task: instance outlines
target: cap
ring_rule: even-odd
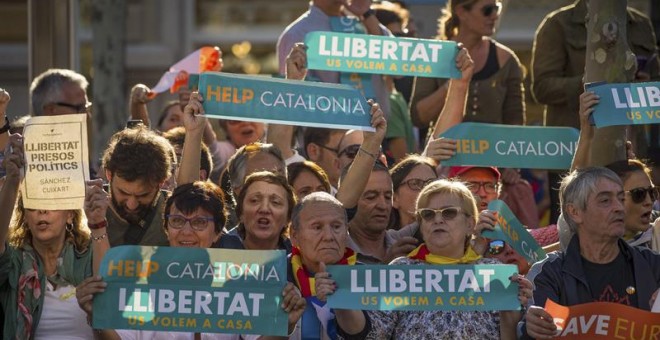
[[[496,167],[488,167],[468,166],[451,166],[448,173],[448,178],[452,178],[460,176],[462,174],[466,173],[466,172],[475,168],[479,168],[488,169],[492,171],[495,174],[498,181],[501,179],[501,174]]]

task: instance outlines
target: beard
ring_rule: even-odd
[[[116,211],[119,216],[127,221],[132,224],[138,224],[148,213],[151,207],[150,205],[145,205],[141,204],[133,211],[129,212],[125,205],[120,203],[116,201],[114,197],[112,197],[112,203]]]

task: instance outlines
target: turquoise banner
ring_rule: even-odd
[[[93,327],[97,329],[138,329],[162,331],[274,335],[283,336],[287,334],[288,315],[280,308],[282,290],[286,283],[286,256],[284,251],[257,251],[193,248],[121,246],[109,249],[100,267],[100,273],[107,285],[105,292],[94,297]]]
[[[204,99],[203,106],[208,117],[215,118],[305,126],[374,131],[370,123],[370,107],[362,95],[355,89],[346,85],[320,83],[262,77],[213,72],[205,72],[200,75],[199,90]]]
[[[533,237],[516,217],[507,205],[502,200],[493,200],[488,205],[488,210],[497,211],[497,216],[498,224],[495,225],[495,231],[485,230],[481,233],[486,238],[503,240],[507,243],[517,252],[522,256],[526,258],[528,262],[532,264],[546,258],[546,253]]]
[[[189,74],[188,82],[187,86],[188,90],[189,90],[193,91],[198,89],[199,80],[200,76],[199,74]]]
[[[443,165],[457,165],[490,166],[513,168],[560,169],[569,169],[577,146],[579,132],[576,128],[560,127],[519,126],[478,123],[461,123],[451,128],[440,136],[457,140],[457,153],[449,159],[441,161]]]
[[[595,93],[600,96],[600,102],[594,108],[592,116],[594,124],[599,127],[618,125],[649,124],[660,124],[660,82],[648,82],[646,83],[621,83],[615,84],[595,83],[586,85],[587,90]]]
[[[517,267],[513,265],[360,265],[354,266],[335,265],[326,267],[337,285],[337,290],[328,299],[329,308],[368,310],[406,310],[415,311],[438,310],[480,311],[507,310],[519,310],[518,285],[511,282],[508,278],[517,272]]]
[[[457,44],[452,41],[429,40],[425,39],[403,38],[362,34],[353,34],[317,31],[308,33],[305,37],[305,43],[308,47],[307,52],[308,69],[344,72],[350,72],[443,78],[461,78],[461,72],[456,67],[455,58],[458,51]]]

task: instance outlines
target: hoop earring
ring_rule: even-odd
[[[74,227],[72,223],[67,223],[66,226],[66,231],[73,236],[73,229]]]

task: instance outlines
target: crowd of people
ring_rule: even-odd
[[[512,50],[492,38],[503,5],[497,0],[449,0],[438,23],[440,39],[457,41],[459,48],[453,63],[462,72],[459,79],[441,79],[406,76],[360,75],[369,104],[371,132],[229,120],[220,121],[228,139],[220,141],[205,114],[202,95],[195,90],[180,89],[179,100],[167,103],[155,125],[149,119],[150,88],[142,84],[133,86],[127,118],[138,122],[113,134],[98,164],[88,163],[93,178],[86,183],[84,206],[77,210],[28,209],[23,206],[20,187],[26,161],[21,132],[28,117],[9,121],[10,94],[0,88],[0,150],[0,296],[3,339],[266,339],[283,337],[92,328],[92,300],[107,287],[98,270],[103,256],[111,247],[126,245],[285,251],[289,261],[281,308],[288,313],[288,337],[292,339],[477,339],[552,338],[558,329],[544,305],[548,299],[566,306],[595,302],[613,302],[649,311],[660,291],[660,192],[653,180],[652,165],[635,157],[635,152],[647,156],[639,130],[628,158],[602,167],[588,163],[595,129],[588,120],[600,98],[583,89],[586,32],[584,28],[585,0],[549,14],[537,30],[531,71],[533,99],[547,106],[547,125],[579,127],[580,135],[571,170],[542,174],[542,185],[519,169],[484,166],[442,166],[457,153],[457,141],[438,136],[460,122],[526,125],[523,79],[526,71]],[[521,310],[465,311],[372,311],[322,308],[338,286],[325,266],[362,264],[431,265],[514,264],[518,273],[508,279],[517,286]],[[283,31],[276,46],[280,72],[286,79],[351,84],[344,73],[308,69],[304,34],[315,31],[338,31],[337,18],[352,16],[358,24],[355,33],[415,37],[415,22],[402,4],[367,0],[312,0],[307,11]],[[51,69],[34,78],[30,88],[31,116],[52,116],[83,113],[92,118],[86,78],[73,70]],[[498,213],[489,209],[489,203],[501,199],[549,255],[533,264],[506,241],[481,235],[498,224]],[[629,8],[628,33],[632,51],[647,61],[637,72],[637,80],[657,81],[660,77],[654,34],[643,14]],[[557,197],[556,219],[544,220],[539,190]],[[90,138],[94,138],[92,119],[88,119]]]

